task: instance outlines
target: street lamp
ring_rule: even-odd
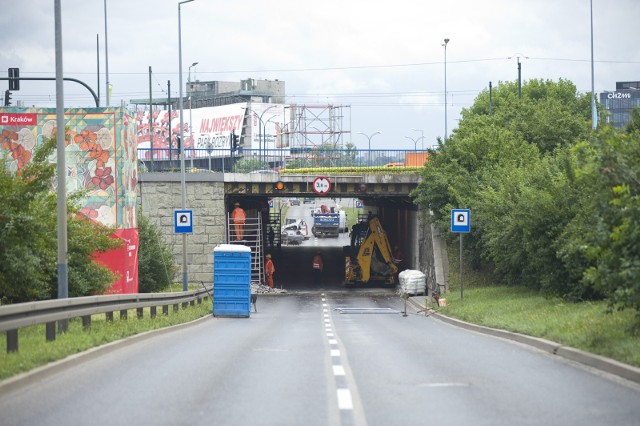
[[[413,131],[417,131],[421,132],[421,138],[420,138],[422,143],[421,148],[422,146],[422,151],[424,151],[424,131],[421,129],[412,128],[411,130]]]
[[[192,118],[192,98],[191,75],[191,68],[196,66],[199,62],[195,62],[190,66],[189,67],[188,84],[189,88],[188,93],[189,91],[189,129],[190,139],[193,144],[193,139]],[[192,158],[192,167],[193,165],[193,155]]]
[[[383,133],[381,131],[377,131],[370,135],[370,136],[362,132],[358,132],[356,133],[361,134],[368,138],[368,162],[370,166],[371,160],[371,140],[375,135]]]
[[[180,120],[180,140],[181,174],[182,210],[186,209],[186,192],[185,171],[184,142],[183,107],[183,95],[182,90],[183,86],[182,73],[182,60],[181,37],[181,5],[187,3],[194,1],[195,0],[185,0],[178,3],[178,12],[179,44],[179,98]],[[182,237],[183,291],[188,291],[188,282],[187,278],[188,274],[186,248],[186,233],[182,233]]]
[[[251,109],[250,110],[258,119],[260,124],[259,125],[259,159],[261,167],[263,166],[262,151],[263,147],[262,140],[263,135],[262,131],[264,126],[264,132],[266,136],[266,123],[263,122],[262,118],[266,112],[273,108],[277,107],[279,105],[273,105],[265,109],[260,115]],[[266,139],[265,137],[264,146],[265,151],[266,149]]]
[[[189,66],[188,71],[189,71],[188,78],[188,82],[189,88],[188,92],[190,93],[192,92],[191,81],[191,68],[192,68],[199,64],[199,62],[195,62],[191,65]]]
[[[447,45],[450,40],[450,39],[445,37],[443,47],[444,45],[444,77],[445,99],[445,124],[444,141],[446,144],[447,134],[447,79],[447,54],[446,56],[447,49]]]
[[[417,143],[420,138],[418,138],[414,139],[408,136],[405,136],[405,138],[410,139],[414,144],[414,151],[417,151]]]

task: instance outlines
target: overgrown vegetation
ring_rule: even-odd
[[[461,298],[459,278],[459,249],[453,247],[449,249],[450,291],[442,296],[446,299],[446,306],[437,308],[444,315],[472,323],[542,338],[564,345],[611,358],[630,365],[640,366],[640,330],[634,328],[635,319],[633,310],[618,310],[609,312],[607,300],[589,301],[574,303],[560,297],[542,295],[540,291],[520,286],[495,285],[495,277],[490,270],[471,270],[465,265],[463,276],[464,298]]]
[[[630,308],[640,317],[640,135],[637,129],[640,115],[636,114],[626,133],[606,127],[591,132],[589,93],[581,96],[572,83],[565,80],[557,82],[532,80],[522,86],[522,99],[518,99],[516,83],[502,83],[494,90],[490,115],[488,91],[481,93],[471,108],[463,110],[459,127],[438,150],[430,153],[430,160],[422,171],[422,182],[415,192],[416,202],[433,211],[436,224],[444,231],[449,230],[451,208],[468,208],[472,209],[472,232],[465,240],[465,255],[474,269],[491,268],[501,284],[522,286],[549,297],[560,297],[567,301],[607,300],[610,310]]]
[[[164,243],[161,232],[158,227],[142,214],[141,210],[139,207],[137,217],[139,241],[138,262],[138,280],[140,293],[149,293],[162,291],[170,287],[177,274],[179,269],[173,254],[172,247]]]
[[[23,158],[16,173],[7,167],[7,155],[14,155],[18,149],[13,147],[10,135],[3,132],[0,166],[0,302],[4,304],[56,298],[58,285],[57,254],[57,198],[53,183],[56,165],[49,162],[48,158],[54,151],[56,143],[54,138],[35,148],[32,158]],[[120,247],[122,243],[109,237],[113,229],[98,225],[84,218],[76,203],[83,194],[79,192],[69,196],[67,200],[68,292],[70,297],[99,294],[105,291],[116,278],[109,269],[93,261],[93,254]]]

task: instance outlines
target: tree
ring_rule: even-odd
[[[582,282],[584,293],[599,295],[608,299],[612,308],[632,308],[637,311],[640,319],[640,239],[640,133],[623,134],[608,128],[598,133],[596,137],[577,146],[576,150],[579,160],[576,174],[578,181],[578,191],[581,195],[580,204],[581,214],[576,216],[563,235],[564,243],[560,252],[567,263],[580,265],[584,271]]]
[[[171,285],[178,272],[178,266],[174,258],[172,248],[164,243],[160,230],[142,214],[140,210],[137,216],[139,239],[138,264],[138,270],[139,292],[143,293],[158,292],[165,289]]]
[[[630,111],[630,119],[625,130],[627,133],[631,133],[640,131],[640,107],[636,108],[635,108]]]
[[[14,173],[7,168],[7,152],[15,153],[17,148],[11,144],[11,135],[3,133],[2,147],[5,153],[0,160],[0,299],[3,304],[55,298],[57,293],[57,197],[52,185],[56,166],[48,161],[56,146],[55,137],[34,148],[33,157],[19,163],[19,169]],[[69,297],[103,293],[116,278],[106,267],[93,263],[93,253],[106,251],[121,246],[121,242],[109,237],[113,230],[91,222],[81,215],[77,202],[83,193],[75,193],[67,199]]]
[[[423,169],[422,182],[414,193],[416,202],[430,209],[439,227],[444,231],[450,227],[450,210],[456,208],[470,208],[473,213],[474,230],[466,239],[466,256],[474,266],[486,263],[496,268],[505,282],[521,284],[551,292],[556,292],[555,283],[567,276],[554,250],[557,236],[572,217],[574,210],[565,191],[569,185],[571,173],[566,166],[567,149],[588,133],[589,105],[570,82],[562,80],[556,82],[533,80],[524,84],[520,100],[517,95],[517,85],[513,83],[501,83],[494,92],[492,109],[489,115],[488,91],[481,93],[471,108],[463,110],[459,126],[445,144],[441,143],[438,150],[431,153],[429,161]]]

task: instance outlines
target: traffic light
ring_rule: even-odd
[[[230,135],[231,148],[231,152],[233,152],[239,150],[240,146],[239,140],[239,136],[234,133],[236,132],[232,132]]]
[[[284,182],[280,181],[276,181],[273,186],[274,192],[280,192],[284,190],[285,188],[285,186]]]
[[[20,88],[19,72],[19,68],[9,68],[8,70],[9,82],[9,90],[18,91]]]
[[[11,92],[8,90],[6,90],[5,93],[4,102],[4,106],[10,106],[11,104]]]

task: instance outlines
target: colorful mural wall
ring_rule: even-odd
[[[84,215],[96,222],[117,229],[112,237],[124,239],[124,248],[100,255],[98,259],[121,276],[109,291],[113,293],[134,293],[138,291],[137,267],[138,239],[136,215],[137,193],[137,142],[136,123],[126,111],[118,108],[65,109],[65,125],[68,129],[65,142],[67,176],[66,181],[67,193],[83,189],[88,190],[87,195],[81,202],[81,208]],[[56,135],[56,109],[34,108],[0,108],[1,148],[10,159],[9,166],[16,173],[30,161],[34,148],[46,139]]]

